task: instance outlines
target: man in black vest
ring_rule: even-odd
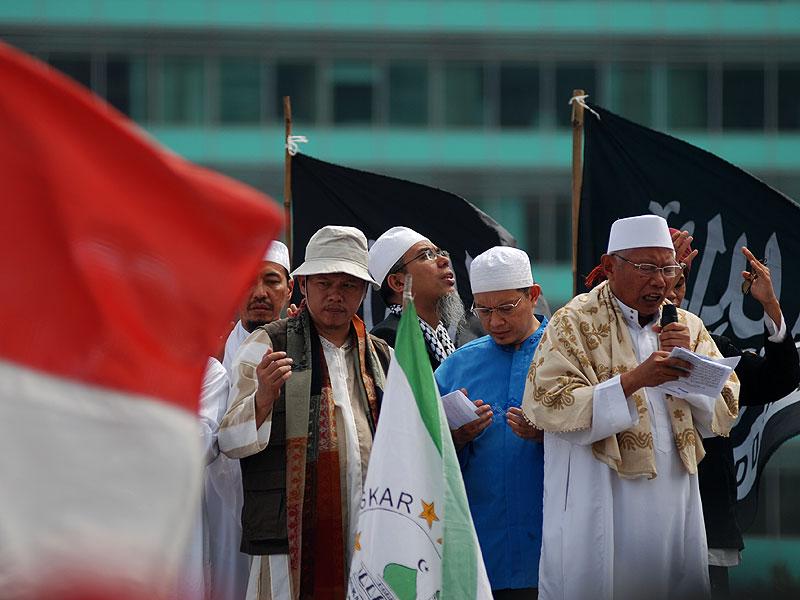
[[[337,600],[344,599],[360,499],[390,357],[388,344],[366,332],[364,324],[356,315],[369,283],[378,287],[368,272],[367,241],[362,232],[352,227],[326,226],[313,235],[307,245],[304,263],[293,272],[306,302],[291,318],[270,323],[256,330],[244,342],[232,367],[230,406],[219,428],[220,451],[240,460],[244,493],[242,516],[242,551],[254,556],[247,597],[264,598],[308,598]]]
[[[439,248],[428,239],[410,228],[398,226],[387,231],[378,238],[370,249],[369,268],[374,278],[380,285],[380,294],[389,311],[385,319],[373,327],[371,333],[393,346],[402,309],[402,297],[406,274],[413,275],[414,300],[431,365],[434,370],[456,349],[447,328],[459,325],[464,315],[464,308],[456,288],[455,278],[448,252]]]

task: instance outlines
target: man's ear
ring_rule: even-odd
[[[306,277],[304,276],[297,276],[297,280],[299,284],[300,290],[303,297],[307,297],[307,284]]]
[[[399,272],[388,275],[386,279],[387,284],[392,291],[401,295],[404,289],[405,277],[405,273]]]
[[[600,264],[602,266],[607,279],[611,279],[616,263],[613,255],[605,254],[602,255]]]
[[[533,284],[530,288],[529,293],[529,297],[533,305],[535,305],[541,293],[541,287],[537,284]]]
[[[289,279],[287,283],[287,294],[286,298],[287,300],[292,297],[291,296],[293,291],[294,285],[294,279]]]

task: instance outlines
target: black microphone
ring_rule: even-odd
[[[677,307],[672,304],[665,304],[662,308],[661,318],[660,322],[660,326],[663,328],[670,323],[678,322]]]

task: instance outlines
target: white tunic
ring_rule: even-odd
[[[224,366],[229,378],[231,377],[231,367],[238,351],[241,345],[250,334],[243,326],[240,319],[231,331],[226,341],[224,355],[222,365]]]
[[[590,444],[635,426],[639,418],[633,402],[625,397],[618,376],[594,387],[592,429],[571,433],[545,434],[545,453],[543,541],[539,580],[539,597],[543,600],[621,600],[645,598],[655,600],[703,595],[708,592],[707,545],[697,477],[688,473],[680,460],[674,441],[664,393],[654,388],[643,388],[652,424],[657,475],[654,479],[624,479],[593,456]],[[652,329],[657,319],[641,328],[637,312],[619,302],[627,324],[638,361],[643,363],[658,346],[658,336]],[[685,399],[690,404],[694,421],[701,434],[708,435],[715,399],[706,396],[690,395]]]

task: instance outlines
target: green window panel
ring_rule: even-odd
[[[484,67],[480,65],[475,65],[459,63],[450,63],[444,66],[444,111],[443,120],[446,125],[459,127],[482,126],[485,120],[484,99]]]
[[[500,126],[504,128],[527,128],[539,126],[540,103],[539,96],[540,91],[539,78],[539,70],[535,64],[501,64],[499,68],[499,90],[500,94],[499,105],[500,109],[499,114]]]
[[[763,129],[765,121],[764,112],[765,100],[764,69],[760,67],[746,67],[723,67],[722,110],[723,129]]]
[[[283,115],[283,96],[291,96],[293,121],[304,123],[313,123],[317,121],[317,67],[311,62],[279,62],[276,66],[275,72],[276,90],[277,95],[276,102],[276,114]]]
[[[708,70],[706,66],[689,66],[671,65],[667,71],[667,124],[669,129],[708,129]]]
[[[371,122],[373,114],[373,102],[375,91],[375,70],[370,62],[362,61],[337,61],[333,66],[331,73],[333,108],[333,121],[338,124],[366,124]]]
[[[227,57],[220,60],[219,87],[219,115],[221,123],[242,124],[258,123],[261,117],[262,99],[262,79],[261,64],[259,58],[239,57]]]
[[[87,53],[71,53],[67,54],[55,53],[48,56],[48,63],[55,68],[87,88],[91,89],[92,85],[91,78],[91,55]]]
[[[199,124],[205,121],[206,114],[205,105],[206,81],[203,57],[168,56],[163,58],[161,84],[161,97],[162,119],[165,123],[184,124]]]
[[[105,65],[106,89],[106,98],[109,103],[120,111],[138,122],[145,122],[149,119],[148,104],[147,62],[145,57],[110,55],[107,59]]]
[[[794,65],[790,66],[780,66],[778,73],[778,128],[785,130],[793,130],[800,129],[800,65]]]
[[[641,65],[611,65],[608,76],[608,85],[611,110],[625,117],[648,127],[652,124],[652,97],[653,99],[651,72],[648,67]]]
[[[389,123],[397,125],[419,126],[428,124],[428,67],[426,62],[412,62],[408,63],[394,63],[388,66],[389,96]]]

